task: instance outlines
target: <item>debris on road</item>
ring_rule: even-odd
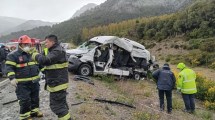
[[[94,85],[94,82],[88,77],[79,75],[75,75],[74,78],[75,81],[82,81],[92,85]]]
[[[136,107],[135,106],[124,103],[119,102],[115,101],[108,100],[101,98],[95,98],[94,100],[98,102],[107,103],[120,105],[132,108],[136,109]]]
[[[79,102],[77,103],[71,104],[71,106],[74,106],[79,105],[85,102]]]
[[[15,100],[14,100],[7,102],[3,103],[3,105],[5,105],[16,102],[19,100],[17,99]]]

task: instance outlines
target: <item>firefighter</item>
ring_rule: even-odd
[[[31,38],[26,35],[24,35],[20,37],[18,41],[19,45],[18,49],[10,53],[7,57],[6,64],[7,74],[10,80],[11,80],[11,84],[15,86],[16,88],[16,95],[19,101],[20,109],[20,120],[32,120],[31,117],[43,117],[43,113],[39,111],[39,79],[40,81],[39,72],[39,65],[35,62],[32,61],[31,54],[29,54],[29,52],[31,48]]]
[[[68,87],[68,70],[67,72],[68,65],[66,57],[66,53],[64,49],[59,44],[57,36],[53,35],[48,35],[50,36],[45,37],[45,44],[47,49],[43,52],[46,54],[33,53],[32,56],[32,58],[40,64],[44,66],[45,66],[45,77],[47,86],[46,88],[50,93],[50,107],[53,112],[58,116],[59,120],[71,120],[70,113],[69,115],[69,110],[66,99],[66,94],[67,94],[66,90]]]
[[[179,78],[177,82],[177,90],[182,93],[182,97],[185,105],[185,109],[183,110],[184,112],[193,113],[195,112],[195,103],[194,98],[195,98],[194,96],[196,92],[197,94],[196,81],[195,83],[196,77],[196,73],[191,69],[187,68],[185,64],[183,63],[179,63],[177,66],[177,67],[181,72],[179,74]]]

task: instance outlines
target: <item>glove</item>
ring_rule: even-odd
[[[17,83],[18,83],[16,79],[12,79],[10,82],[13,86],[17,87]]]
[[[36,56],[40,53],[34,52],[36,53],[32,53],[32,60],[35,61],[36,61]]]
[[[37,53],[37,52],[36,48],[31,48],[31,51],[30,49],[29,54]]]

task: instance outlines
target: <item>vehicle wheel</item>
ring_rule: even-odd
[[[81,75],[86,76],[90,76],[92,73],[92,69],[90,65],[86,64],[82,64],[79,68],[78,73]]]
[[[136,80],[140,80],[141,76],[140,77],[140,73],[136,72],[133,74],[134,79]]]

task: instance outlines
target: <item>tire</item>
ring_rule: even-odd
[[[88,76],[92,75],[92,67],[90,65],[86,64],[83,64],[79,67],[78,72],[79,75]]]
[[[141,78],[141,77],[140,73],[136,72],[133,74],[134,81],[135,80],[140,80]]]

